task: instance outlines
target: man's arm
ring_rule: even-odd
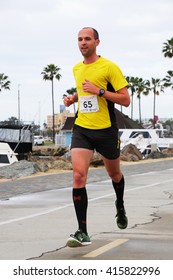
[[[119,105],[121,105],[127,107],[130,105],[130,97],[128,92],[127,87],[125,87],[115,92],[111,92],[106,90],[103,96],[105,98],[110,101]]]
[[[130,97],[128,92],[127,87],[125,87],[115,92],[110,92],[112,91],[105,90],[105,93],[101,96],[112,102],[123,106],[128,107],[130,104]],[[86,81],[82,83],[83,90],[86,92],[88,92],[94,94],[99,95],[100,91],[100,88],[99,88],[92,83],[88,80],[84,80]]]

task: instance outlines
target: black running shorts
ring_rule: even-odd
[[[118,134],[118,130],[115,128],[111,127],[104,129],[93,130],[84,128],[77,125],[74,125],[72,136],[71,149],[74,148],[83,148],[91,150],[95,150],[99,153],[104,157],[111,160],[118,158],[120,155],[120,142]]]

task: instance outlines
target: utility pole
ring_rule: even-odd
[[[20,126],[20,84],[18,84],[18,123]]]

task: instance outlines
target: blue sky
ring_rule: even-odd
[[[33,121],[37,124],[42,124],[52,111],[51,102],[51,85],[49,81],[45,82],[42,78],[41,73],[44,67],[52,62],[60,68],[61,80],[55,82],[55,112],[59,113],[59,107],[62,102],[62,96],[68,88],[75,87],[72,71],[73,65],[82,59],[77,44],[77,34],[80,29],[85,26],[91,26],[95,28],[99,31],[101,43],[98,49],[98,54],[112,60],[119,65],[125,75],[130,76],[137,76],[145,79],[158,78],[163,78],[168,70],[172,70],[173,60],[164,57],[162,53],[163,43],[173,36],[172,25],[173,27],[173,19],[172,15],[173,7],[173,0],[147,0],[143,1],[137,0],[124,0],[120,1],[116,0],[89,0],[85,1],[81,0],[32,0],[28,1],[20,0],[0,0],[0,17],[1,33],[0,56],[0,73],[5,73],[11,82],[11,91],[5,91],[0,93],[0,121],[5,120],[12,116],[18,117],[18,88],[20,91],[20,107],[21,119],[25,121]],[[173,112],[172,108],[173,100],[173,92],[169,88],[156,99],[156,114],[161,118],[173,118]],[[152,93],[149,97],[142,96],[142,118],[152,118],[153,98]],[[134,117],[138,119],[138,102],[135,98],[134,107]],[[130,108],[123,108],[123,112],[130,116]]]

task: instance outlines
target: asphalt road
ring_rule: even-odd
[[[70,234],[75,232],[77,228],[77,224],[71,197],[72,172],[67,172],[4,182],[0,182],[0,260],[114,260],[173,260],[173,159],[134,164],[122,165],[122,170],[125,176],[126,182],[125,195],[126,209],[129,221],[128,229],[123,230],[119,230],[116,225],[115,218],[115,205],[114,207],[115,196],[110,180],[106,173],[104,168],[91,169],[89,173],[87,187],[89,200],[88,217],[88,230],[92,241],[92,245],[80,248],[73,249],[66,246],[66,241]]]

